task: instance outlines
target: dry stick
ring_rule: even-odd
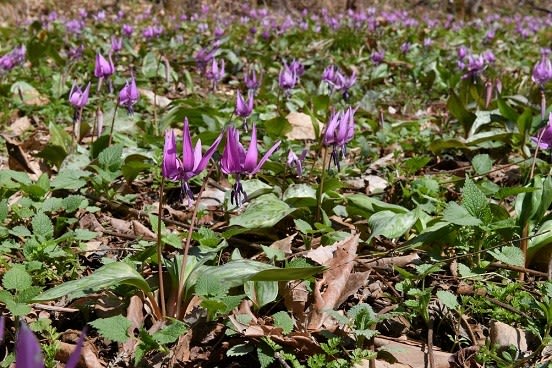
[[[323,192],[323,188],[325,176],[327,168],[326,169],[327,161],[327,148],[324,146],[322,149],[323,159],[323,163],[322,172],[320,180],[320,184],[318,190],[317,202],[316,221],[320,221],[321,211],[322,200]]]
[[[164,175],[161,175],[161,182],[159,192],[158,222],[157,223],[157,253],[158,263],[159,285],[159,289],[160,295],[159,295],[161,307],[162,314],[165,318],[166,314],[166,308],[164,287],[163,272],[163,265],[162,258],[163,246],[161,236],[161,229],[163,205],[164,193],[164,183],[165,179]]]
[[[119,104],[117,100],[114,111],[112,120],[111,125],[109,136],[108,146],[111,146],[112,140],[112,138],[114,126],[116,115],[118,108]]]
[[[145,294],[148,299],[153,310],[155,316],[157,320],[162,320],[164,317],[158,305],[152,292],[146,292]]]
[[[194,225],[197,215],[199,209],[199,205],[201,197],[206,187],[208,180],[205,179],[202,184],[201,188],[195,203],[185,244],[182,265],[180,271],[178,288],[176,304],[177,304],[176,315],[176,319],[182,319],[181,312],[182,300],[182,295],[184,287],[184,279],[189,250],[193,231]],[[213,170],[212,166],[207,175],[208,178]]]
[[[434,368],[435,366],[434,356],[433,351],[433,321],[430,316],[430,318],[428,322],[427,343],[428,347],[428,354],[429,364],[430,368]]]

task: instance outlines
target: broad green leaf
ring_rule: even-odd
[[[277,298],[278,294],[278,281],[246,281],[244,284],[244,291],[247,296],[254,304],[258,309],[272,302]]]
[[[492,215],[489,204],[488,200],[485,195],[476,185],[471,179],[467,178],[466,179],[462,192],[462,206],[467,210],[469,214],[479,219],[484,223],[490,223],[492,219]]]
[[[294,324],[293,320],[287,311],[281,311],[272,315],[272,317],[274,321],[274,325],[277,327],[282,328],[282,331],[284,335],[289,334],[293,329]]]
[[[245,344],[238,344],[231,347],[226,353],[227,356],[232,357],[242,356],[246,355],[255,350],[255,347],[251,344],[243,343]]]
[[[88,323],[93,327],[96,328],[101,335],[106,338],[115,342],[122,343],[126,342],[129,339],[128,330],[133,324],[125,317],[121,315],[117,315],[112,317],[106,318],[101,318]]]
[[[469,213],[467,209],[459,205],[455,202],[449,202],[443,212],[442,220],[450,223],[462,226],[478,226],[482,224],[482,221],[478,218],[473,216]]]
[[[122,262],[114,262],[103,266],[90,275],[76,280],[66,282],[47,291],[34,298],[34,301],[44,301],[56,299],[65,296],[70,298],[87,293],[104,289],[121,284],[128,284],[136,287],[145,292],[150,292],[149,285],[145,280],[133,267],[126,263]]]
[[[524,266],[525,262],[524,255],[522,251],[519,247],[511,246],[504,246],[499,251],[495,250],[490,252],[493,257],[498,260],[506,264],[518,266]]]
[[[448,308],[452,310],[456,310],[458,308],[459,304],[455,295],[448,291],[442,290],[438,290],[436,294],[439,300]]]
[[[409,213],[408,209],[401,206],[396,205],[387,203],[372,197],[362,194],[353,194],[346,197],[348,203],[347,208],[348,211],[352,211],[351,210],[362,213],[365,217],[369,217],[373,214],[379,211],[387,210],[391,211],[395,213]]]
[[[369,241],[375,237],[382,235],[390,239],[398,238],[403,235],[414,226],[418,218],[415,212],[413,211],[406,213],[396,213],[386,210],[384,211],[377,212],[368,218],[368,224],[372,231],[370,235]]]
[[[316,190],[309,185],[305,184],[291,184],[286,190],[283,195],[283,200],[288,203],[296,207],[311,207],[316,205],[317,201],[316,194]]]
[[[64,189],[67,190],[77,190],[85,186],[87,182],[84,178],[90,177],[91,173],[86,171],[75,169],[66,169],[59,172],[57,176],[53,179],[51,184],[53,189],[56,190]]]
[[[4,199],[0,200],[0,223],[2,223],[7,218],[9,210],[8,205],[7,199]]]
[[[531,258],[542,248],[550,246],[552,243],[552,220],[548,220],[543,223],[536,231],[536,235],[529,239],[528,250],[528,257]]]
[[[63,198],[63,206],[66,212],[71,213],[76,211],[79,209],[85,208],[87,207],[89,203],[87,198],[81,195],[70,195],[68,196]]]
[[[32,222],[32,227],[34,235],[39,235],[45,238],[45,239],[49,239],[53,237],[54,233],[54,227],[51,221],[50,217],[43,213],[38,213],[33,217]]]
[[[8,271],[4,275],[2,280],[2,284],[5,289],[10,290],[21,291],[28,288],[32,287],[32,279],[28,272],[24,269],[26,268],[22,265],[15,265]]]
[[[101,167],[110,171],[114,171],[119,170],[122,164],[122,159],[123,147],[121,144],[118,144],[107,147],[98,155],[98,161]]]
[[[174,319],[176,320],[171,320],[170,324],[162,329],[156,332],[152,335],[153,339],[158,343],[163,345],[173,343],[177,341],[180,336],[184,335],[188,328],[184,322]]]
[[[477,154],[472,160],[472,165],[476,173],[476,174],[481,175],[487,173],[491,171],[493,162],[488,154]]]
[[[240,226],[249,229],[271,228],[288,215],[294,211],[288,204],[280,200],[273,194],[267,194],[253,200],[247,207],[243,213],[230,219],[230,226]]]

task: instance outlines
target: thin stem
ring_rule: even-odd
[[[161,182],[159,192],[158,222],[157,227],[157,251],[158,265],[160,301],[162,314],[164,316],[166,316],[166,306],[164,286],[163,271],[163,266],[162,257],[163,247],[161,231],[163,203],[164,197],[164,184],[165,178],[163,174],[161,177]]]
[[[322,200],[323,190],[324,181],[327,168],[327,149],[324,145],[322,149],[323,161],[322,172],[321,174],[320,183],[317,194],[317,208],[315,221],[320,221],[321,211]]]
[[[196,221],[197,215],[199,208],[200,200],[205,189],[208,181],[207,179],[210,175],[214,167],[211,167],[203,183],[195,203],[185,244],[182,265],[180,270],[179,279],[177,298],[176,303],[177,306],[176,311],[176,319],[182,319],[184,311],[182,308],[182,294],[184,290],[185,275],[185,271],[187,263],[189,250],[194,227]]]
[[[153,293],[149,292],[145,293],[145,294],[149,301],[153,310],[155,316],[157,320],[162,320],[164,316],[163,316],[159,307],[153,295]]]
[[[112,142],[112,138],[114,127],[115,120],[119,104],[117,100],[115,107],[111,124],[109,136],[108,146],[110,146]]]

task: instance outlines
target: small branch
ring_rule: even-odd
[[[430,318],[428,322],[427,342],[428,350],[428,354],[429,364],[430,368],[435,368],[435,363],[433,351],[433,320]]]

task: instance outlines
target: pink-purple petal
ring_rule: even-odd
[[[265,154],[261,159],[255,168],[250,174],[254,174],[258,172],[271,155],[278,149],[281,143],[281,141],[277,141]]]
[[[37,338],[25,323],[21,323],[17,336],[16,347],[16,368],[44,368],[44,362],[39,342]]]
[[[257,165],[258,156],[256,128],[255,124],[253,124],[250,144],[247,152],[245,158],[243,165],[244,172],[253,173]]]

